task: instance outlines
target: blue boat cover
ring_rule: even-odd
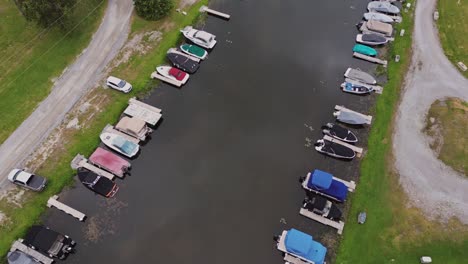
[[[323,264],[327,250],[323,245],[313,240],[312,236],[295,229],[292,229],[287,232],[285,239],[285,245],[287,252],[291,253],[313,262],[315,264]]]
[[[345,201],[347,196],[348,190],[347,186],[343,183],[339,181],[334,180],[332,175],[328,173],[319,170],[315,170],[309,179],[307,185],[309,188],[330,196],[333,197],[339,201]]]
[[[136,144],[125,139],[122,137],[118,136],[116,137],[115,137],[112,143],[114,146],[118,148],[123,152],[130,155],[131,154],[134,152],[135,148],[139,147]]]

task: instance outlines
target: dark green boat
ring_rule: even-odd
[[[180,46],[180,49],[185,53],[203,60],[204,59],[205,59],[208,53],[206,50],[195,45],[188,44],[184,44]]]
[[[355,52],[363,54],[369,56],[375,56],[377,55],[377,51],[374,49],[365,45],[360,44],[356,44],[353,48],[353,52]]]

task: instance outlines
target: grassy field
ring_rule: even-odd
[[[466,131],[468,127],[468,103],[456,98],[450,98],[442,101],[437,101],[432,104],[427,117],[426,133],[434,139],[431,145],[439,154],[438,158],[456,170],[468,176],[468,138],[466,135]],[[434,118],[433,122],[429,119]]]
[[[178,29],[186,25],[191,24],[199,18],[198,10],[201,5],[207,4],[208,0],[202,0],[187,11],[188,15],[184,16],[174,11],[164,20],[156,22],[148,22],[134,17],[131,37],[145,31],[163,30],[162,40],[143,55],[132,56],[127,63],[121,64],[111,74],[123,77],[133,84],[133,91],[129,94],[124,94],[108,89],[96,89],[89,94],[87,98],[95,98],[91,105],[99,105],[101,110],[90,118],[91,112],[80,117],[80,123],[86,119],[92,120],[79,130],[71,130],[66,133],[62,144],[67,146],[55,149],[49,159],[38,169],[37,174],[48,176],[49,184],[43,193],[37,194],[28,193],[22,209],[3,200],[0,203],[0,211],[4,212],[9,218],[6,224],[0,227],[0,256],[4,256],[9,248],[13,240],[22,236],[33,223],[37,221],[46,208],[45,205],[48,197],[61,191],[63,187],[72,182],[73,172],[69,164],[73,157],[78,153],[84,154],[86,156],[92,153],[99,143],[99,135],[103,127],[108,123],[115,123],[126,106],[129,98],[146,93],[158,84],[148,78],[156,65],[162,63],[165,59],[165,54],[167,49],[174,46],[181,38]]]
[[[468,230],[454,219],[446,224],[429,221],[416,209],[408,206],[408,202],[405,195],[398,182],[398,176],[393,173],[392,167],[393,163],[391,149],[392,124],[405,74],[409,67],[411,55],[411,34],[413,26],[412,12],[404,14],[403,24],[397,25],[397,32],[403,27],[406,31],[405,37],[397,37],[391,48],[390,56],[401,54],[401,59],[399,63],[390,62],[388,69],[389,82],[385,86],[384,93],[380,95],[375,106],[375,118],[368,141],[368,151],[361,165],[360,178],[356,192],[351,198],[351,208],[335,263],[341,264],[362,263],[400,263],[404,264],[419,263],[419,258],[424,255],[428,255],[432,257],[434,263],[449,263],[454,264],[465,263],[468,258]],[[357,214],[362,211],[366,211],[368,216],[365,224],[361,225],[357,224]]]
[[[438,25],[440,38],[447,57],[454,63],[461,61],[468,66],[468,1],[464,0],[437,0],[440,17],[437,23]],[[468,71],[463,72],[465,77],[468,77]]]
[[[53,78],[58,77],[68,64],[73,61],[88,44],[94,31],[98,26],[107,2],[103,0],[82,0],[77,2],[72,18],[73,30],[63,31],[55,27],[45,29],[36,27],[34,23],[25,21],[11,0],[0,0],[0,58],[0,113],[0,144],[8,137],[49,93],[53,84]]]

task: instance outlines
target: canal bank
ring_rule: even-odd
[[[232,19],[228,22],[209,17],[203,27],[218,36],[218,45],[184,88],[178,89],[163,84],[145,101],[164,110],[164,119],[142,151],[138,158],[132,161],[132,175],[117,183],[121,188],[116,197],[108,200],[94,195],[79,184],[61,196],[61,200],[85,212],[89,217],[85,223],[79,223],[57,211],[49,210],[44,220],[47,225],[71,236],[78,241],[77,253],[66,261],[72,263],[97,263],[101,262],[128,263],[132,261],[190,263],[236,263],[240,262],[281,263],[281,256],[274,248],[272,237],[283,229],[294,227],[313,234],[316,239],[330,245],[337,243],[335,231],[303,217],[297,214],[304,195],[297,178],[316,168],[328,171],[343,179],[356,179],[359,161],[343,162],[319,155],[312,147],[306,147],[308,139],[315,140],[321,137],[320,125],[333,120],[332,113],[335,104],[343,104],[350,108],[364,112],[371,106],[374,96],[362,97],[343,94],[339,88],[344,70],[350,66],[366,69],[370,64],[352,59],[351,52],[356,32],[354,25],[360,19],[367,3],[361,1],[321,3],[298,1],[293,4],[282,1],[235,2],[213,1],[212,8],[231,13]],[[365,141],[367,129],[356,130],[359,138]],[[326,20],[327,30],[319,29]],[[313,17],[310,10],[319,10]]]

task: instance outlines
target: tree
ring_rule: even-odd
[[[19,4],[20,9],[27,20],[34,21],[39,25],[43,27],[46,27],[51,25],[55,22],[63,28],[66,28],[69,21],[70,16],[72,13],[72,9],[75,4],[77,0],[17,0],[17,4]]]
[[[172,8],[173,8],[173,4],[172,0],[134,0],[134,3],[137,14],[141,17],[147,20],[157,20],[167,15]]]

